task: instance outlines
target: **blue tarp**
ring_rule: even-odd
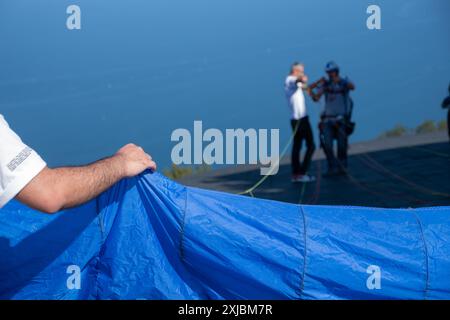
[[[0,211],[0,298],[7,299],[450,299],[450,207],[399,210],[347,207],[301,206],[185,187],[156,174],[144,174],[139,177],[122,181],[96,199],[81,207],[50,216],[33,211],[13,201]]]

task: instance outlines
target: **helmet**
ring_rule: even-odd
[[[328,72],[336,71],[339,72],[339,66],[333,61],[331,61],[327,63],[325,67],[325,71]]]

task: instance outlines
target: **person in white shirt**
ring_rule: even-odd
[[[156,164],[149,155],[145,153],[143,149],[133,144],[129,144],[123,147],[114,155],[85,166],[75,167],[49,168],[46,163],[33,149],[26,145],[10,127],[2,115],[0,115],[0,208],[6,205],[10,200],[14,198],[28,206],[45,213],[55,213],[63,209],[75,207],[91,200],[99,195],[121,179],[135,176],[148,169],[156,171]]]
[[[304,65],[300,63],[294,63],[291,68],[291,72],[286,79],[285,84],[285,92],[291,112],[291,125],[294,133],[293,145],[291,157],[292,171],[292,182],[312,182],[316,178],[307,174],[315,148],[315,145],[313,135],[306,108],[305,99],[303,91],[307,89],[307,85],[308,79],[304,72]],[[304,139],[306,142],[306,152],[302,163],[300,160],[300,154],[303,141]]]

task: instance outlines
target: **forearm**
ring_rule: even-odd
[[[313,93],[315,92],[311,89],[310,90],[310,95],[313,101],[315,102],[319,101],[322,95],[322,93],[321,92],[317,93]]]
[[[316,81],[309,85],[309,86],[311,89],[315,89],[317,87],[321,84],[323,80],[321,79],[320,79]]]
[[[18,194],[17,199],[31,207],[40,211],[48,213],[54,213],[67,208],[78,206],[96,197],[121,179],[125,177],[123,163],[118,156],[107,158],[88,165],[79,167],[65,167],[53,169],[45,168]]]
[[[316,82],[312,83],[309,85],[309,87],[311,90],[316,88],[318,85],[318,83]]]
[[[87,166],[77,167],[66,167],[51,169],[51,175],[50,179],[54,182],[54,192],[58,194],[61,200],[61,209],[74,207],[84,203],[96,197],[125,177],[125,169],[122,162],[116,156],[100,160]]]
[[[15,198],[29,206],[38,210],[49,213],[54,213],[63,209],[78,206],[96,197],[120,180],[127,177],[133,177],[148,169],[156,171],[156,164],[152,159],[150,155],[146,154],[142,148],[132,144],[128,144],[120,149],[114,156],[98,161],[89,165],[78,167],[66,167],[51,169],[46,167],[25,186]]]

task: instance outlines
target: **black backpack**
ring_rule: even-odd
[[[346,130],[347,136],[349,136],[353,134],[355,130],[356,124],[356,123],[352,121],[352,116],[354,103],[351,97],[349,95],[347,98],[348,104],[349,102],[348,109],[349,111],[346,117]]]

